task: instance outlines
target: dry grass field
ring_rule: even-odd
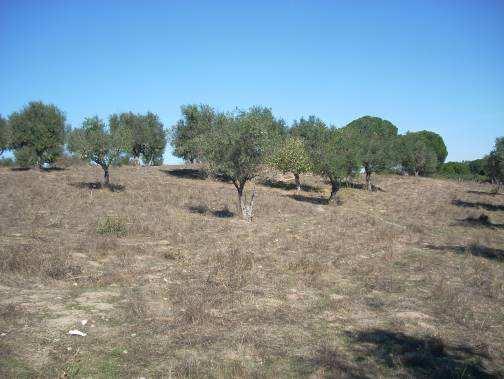
[[[323,203],[330,187],[317,177],[304,176],[305,189],[298,195],[288,177],[274,176],[257,180],[256,214],[253,223],[245,223],[236,214],[236,192],[231,183],[203,178],[198,171],[185,167],[124,167],[111,170],[115,191],[105,190],[93,183],[101,177],[100,168],[84,166],[46,172],[0,169],[0,377],[223,377],[462,378],[504,377],[504,195],[491,195],[491,186],[414,177],[380,176],[375,179],[381,191],[371,193],[355,188],[343,188],[339,207]],[[67,335],[72,328],[87,333],[85,337]]]

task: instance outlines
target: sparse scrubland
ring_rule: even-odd
[[[255,186],[257,195],[253,222],[242,221],[237,209],[235,186],[221,177],[207,177],[195,166],[113,167],[112,186],[103,189],[96,181],[104,173],[98,166],[72,166],[59,170],[14,170],[0,167],[0,377],[408,377],[471,378],[504,376],[504,195],[494,194],[492,185],[420,177],[373,174],[374,191],[366,191],[364,179],[358,177],[353,185],[339,190],[340,206],[327,205],[332,186],[318,175],[300,173],[301,191],[297,191],[293,175],[266,171],[246,183],[247,188]],[[87,333],[86,337],[67,335],[72,328]]]

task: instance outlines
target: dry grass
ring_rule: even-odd
[[[86,166],[71,167],[56,172],[0,170],[0,376],[141,377],[171,376],[176,377],[494,377],[503,376],[504,356],[504,196],[492,194],[488,186],[422,178],[379,176],[375,182],[383,191],[371,193],[351,187],[341,190],[342,206],[324,205],[329,188],[318,176],[303,176],[304,191],[297,197],[289,177],[270,174],[258,179],[255,221],[247,224],[236,217],[236,195],[232,184],[207,178],[191,167],[123,167],[110,172],[117,190],[111,191],[92,185],[100,175],[99,169]],[[75,328],[88,332],[87,337],[71,337],[65,333]]]

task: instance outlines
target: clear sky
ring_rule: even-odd
[[[158,113],[167,128],[180,117],[180,105],[190,103],[207,103],[222,111],[258,105],[270,106],[275,114],[289,122],[304,115],[316,114],[330,124],[341,126],[362,115],[375,115],[392,121],[401,131],[428,129],[440,133],[447,144],[450,160],[474,159],[488,152],[497,136],[504,135],[504,0],[336,1],[202,1],[48,0],[42,1],[0,0],[0,114],[7,115],[34,99],[52,103],[63,109],[71,126],[79,126],[86,116],[98,115],[105,118],[111,113],[125,111]],[[178,162],[167,150],[164,162]]]

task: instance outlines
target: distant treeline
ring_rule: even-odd
[[[445,163],[447,149],[442,137],[434,132],[426,130],[399,135],[396,125],[377,117],[366,116],[359,118],[340,128],[330,126],[316,116],[302,117],[289,126],[281,119],[275,117],[270,108],[254,107],[244,111],[218,112],[209,105],[186,105],[181,108],[182,118],[167,131],[155,113],[135,114],[131,112],[111,115],[107,122],[95,117],[86,118],[80,128],[70,128],[62,111],[55,106],[37,102],[31,102],[5,119],[0,116],[0,152],[12,150],[16,160],[10,163],[22,167],[38,166],[42,168],[52,165],[63,156],[79,158],[101,166],[104,171],[104,181],[108,184],[110,167],[134,161],[146,165],[161,165],[166,144],[170,139],[174,155],[190,162],[205,163],[210,171],[230,177],[240,193],[246,182],[256,176],[259,167],[270,165],[284,172],[292,172],[299,188],[299,174],[313,172],[326,177],[331,183],[335,194],[342,180],[349,180],[360,172],[364,173],[367,187],[372,190],[372,173],[389,172],[420,176],[437,176],[502,183],[503,157],[503,138],[497,139],[494,149],[484,158],[471,161]],[[3,164],[10,164],[5,158]]]

